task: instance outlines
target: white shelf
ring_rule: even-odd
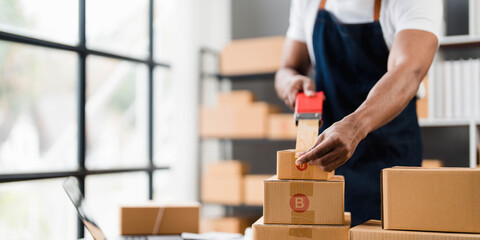
[[[465,119],[419,119],[419,125],[422,127],[446,127],[465,126],[469,126],[472,121],[473,120]],[[479,122],[480,122],[480,121],[476,121]]]
[[[480,46],[480,36],[462,35],[458,35],[460,36],[449,36],[441,37],[440,40],[440,46],[449,46],[462,45],[479,44]]]

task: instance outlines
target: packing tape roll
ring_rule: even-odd
[[[289,236],[299,238],[308,239],[312,239],[312,232],[313,232],[311,227],[290,227],[289,230]]]

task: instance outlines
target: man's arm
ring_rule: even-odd
[[[296,96],[298,92],[303,91],[308,95],[314,95],[315,89],[314,83],[310,78],[306,77],[311,65],[307,45],[303,42],[298,41],[287,38],[284,46],[280,68],[277,72],[275,78],[275,88],[279,97],[289,106],[294,108]]]
[[[356,111],[334,124],[323,132],[318,138],[314,146],[308,151],[301,155],[297,161],[297,164],[308,163],[318,166],[327,171],[331,171],[337,168],[346,162],[353,154],[359,142],[367,136],[367,134],[377,129],[391,121],[402,112],[409,102],[415,95],[419,85],[429,69],[438,46],[438,40],[434,34],[426,31],[418,30],[403,30],[396,35],[388,60],[388,71],[375,85],[369,93],[366,100],[362,103]]]

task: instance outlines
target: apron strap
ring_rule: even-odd
[[[380,17],[381,1],[382,0],[375,0],[374,5],[374,15],[373,17],[374,21],[378,21]],[[324,10],[326,2],[326,0],[321,0],[319,5],[318,8],[320,10]]]

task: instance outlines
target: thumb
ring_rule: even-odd
[[[305,77],[304,79],[303,77],[303,90],[305,94],[306,95],[310,97],[311,97],[315,95],[315,86],[313,81],[309,78]]]

